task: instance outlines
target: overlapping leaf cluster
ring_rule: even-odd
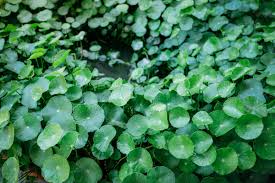
[[[47,182],[58,183],[94,183],[99,182],[130,183],[237,182],[268,182],[269,175],[275,172],[275,43],[274,1],[242,0],[99,0],[68,0],[64,1],[52,0],[0,0],[0,166],[2,170],[0,174],[0,181],[13,183],[23,179],[42,178]],[[119,65],[127,65],[132,70],[128,80],[106,76],[93,65],[99,63],[112,66]],[[126,50],[128,57],[124,57],[125,45],[132,48]]]

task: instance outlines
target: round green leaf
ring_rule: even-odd
[[[43,109],[42,111],[42,115],[47,119],[49,119],[53,117],[59,113],[62,115],[65,113],[66,114],[71,114],[72,112],[72,105],[70,101],[69,101],[67,97],[63,96],[55,96],[51,98],[50,98],[47,104]]]
[[[117,143],[117,147],[120,152],[124,154],[127,154],[132,151],[135,147],[135,143],[132,137],[132,136],[127,133],[122,133],[118,138]]]
[[[212,165],[215,172],[221,175],[226,175],[232,173],[237,168],[238,164],[238,156],[234,149],[230,148],[231,147],[227,147],[225,148],[221,148],[217,150],[217,156],[216,160]]]
[[[216,160],[217,152],[216,154],[216,150],[212,145],[207,151],[201,154],[195,154],[192,158],[192,160],[196,165],[201,166],[208,166],[212,164]]]
[[[211,118],[212,116],[213,122],[213,123],[209,125],[209,129],[212,134],[218,137],[223,135],[230,131],[232,129],[236,126],[236,119],[233,118],[227,115],[222,111],[221,110],[217,110],[210,113]]]
[[[44,22],[50,20],[52,17],[52,11],[47,9],[41,11],[36,15],[36,19],[41,22]]]
[[[194,145],[190,138],[188,136],[184,135],[177,135],[175,136],[169,140],[168,145],[168,149],[171,154],[175,157],[179,159],[186,159],[192,156],[194,151]]]
[[[147,183],[147,177],[144,175],[140,173],[134,173],[130,175],[125,178],[122,183]]]
[[[67,85],[65,78],[63,76],[59,76],[57,77],[52,80],[51,81],[49,86],[49,90],[51,95],[62,94],[66,93],[68,88]]]
[[[109,98],[109,102],[110,102],[118,106],[123,106],[131,99],[134,87],[130,84],[124,84],[119,87],[114,89],[111,94]]]
[[[81,69],[78,69],[72,73],[74,74],[73,75],[78,85],[81,87],[87,84],[91,81],[92,76],[92,72],[89,70],[91,69],[85,68]]]
[[[250,114],[245,114],[247,115],[244,115],[240,118],[238,119],[236,128],[235,129],[236,133],[242,138],[246,140],[249,140],[257,138],[261,134],[264,127],[262,122],[261,118],[258,117],[254,115]]]
[[[53,123],[49,123],[40,134],[38,137],[37,142],[38,146],[43,150],[45,150],[56,145],[61,139],[63,135],[63,131],[59,124]]]
[[[80,104],[75,107],[74,106],[73,113],[74,119],[76,120],[77,124],[78,124],[84,127],[88,132],[92,132],[99,129],[101,126],[103,122],[105,117],[103,109],[100,106],[96,105],[92,105]]]
[[[200,182],[198,177],[196,175],[192,174],[187,174],[184,173],[180,174],[180,175],[176,177],[176,183],[198,183]]]
[[[128,132],[132,135],[137,137],[142,135],[147,131],[148,127],[149,119],[148,121],[147,117],[146,117],[138,114],[133,116],[128,120],[128,121],[126,125],[127,129],[127,133]]]
[[[127,157],[127,161],[130,167],[132,167],[135,171],[143,173],[148,172],[153,166],[153,162],[150,154],[146,149],[142,148],[137,148],[135,149],[129,153]]]
[[[66,158],[68,158],[74,148],[75,145],[78,138],[78,133],[75,131],[70,131],[72,132],[67,132],[63,137],[59,144],[59,149],[56,150],[56,153]]]
[[[112,140],[115,136],[116,134],[116,130],[113,126],[109,125],[104,125],[106,126],[103,126],[98,130],[95,132],[93,139],[94,144],[93,144],[98,150],[103,152],[107,151],[108,147]]]
[[[88,158],[80,158],[76,163],[76,167],[74,175],[76,177],[75,182],[78,183],[97,183],[102,177],[103,176],[102,171],[98,164],[92,159]]]
[[[82,91],[80,87],[76,86],[71,86],[73,87],[69,87],[66,93],[66,96],[69,100],[74,101],[80,99],[82,96]]]
[[[19,173],[19,162],[15,157],[11,157],[7,159],[4,163],[2,167],[2,174],[3,178],[7,180],[7,182],[12,183],[16,182],[18,181]]]
[[[25,114],[14,122],[15,134],[18,139],[22,141],[26,141],[34,139],[39,133],[41,131],[41,127],[40,120],[35,114],[31,113],[27,113]]]
[[[261,135],[255,141],[255,146],[254,146],[256,153],[260,158],[270,160],[275,160],[275,125],[274,121],[275,117],[275,114],[270,114],[266,119],[265,117],[263,121],[264,123],[264,129]]]
[[[148,172],[147,177],[148,183],[175,183],[175,174],[168,168],[164,166],[158,166],[156,167],[155,167]]]
[[[3,150],[8,150],[12,145],[14,141],[14,128],[12,124],[10,124],[10,125],[3,128],[0,128],[0,153]]]
[[[243,103],[240,99],[241,98],[236,97],[232,97],[228,99],[224,102],[223,106],[223,110],[227,115],[232,117],[237,118],[241,117],[245,113],[245,109]]]
[[[48,148],[47,150],[41,150],[39,146],[35,144],[34,146],[33,144],[29,150],[30,157],[33,163],[38,166],[41,167],[42,167],[43,164],[45,160],[49,158],[49,157],[53,155],[53,151],[52,148]]]
[[[213,142],[213,140],[211,136],[205,132],[203,131],[198,131],[194,132],[191,136],[191,140],[193,141],[195,148],[195,152],[199,154],[201,154],[205,152],[209,149]]]
[[[83,148],[86,144],[88,139],[88,134],[87,130],[83,127],[82,126],[78,126],[78,138],[76,142],[75,147],[77,149]]]
[[[241,142],[235,141],[231,143],[230,142],[229,147],[233,148],[236,152],[238,156],[238,167],[242,170],[246,170],[251,168],[255,165],[256,161],[256,156],[252,149],[252,147],[248,144],[244,142]]]
[[[147,117],[148,115],[149,124],[148,122],[148,127],[153,130],[160,131],[167,129],[169,126],[168,118],[166,109],[166,105],[161,103],[155,103],[157,104],[152,104],[146,112]]]
[[[56,154],[56,155],[51,156],[47,159],[44,162],[42,168],[42,175],[45,179],[46,181],[55,183],[62,182],[63,182],[68,179],[70,171],[70,167],[68,162],[65,158],[61,156]]]
[[[110,143],[109,146],[108,146],[106,151],[101,151],[98,149],[93,145],[91,149],[93,156],[99,160],[104,160],[110,158],[114,152],[114,149],[112,145]]]
[[[203,127],[201,126],[212,124],[213,122],[213,120],[209,114],[205,111],[200,111],[196,113],[192,118],[193,123],[198,127]]]
[[[169,110],[169,120],[172,126],[176,128],[184,127],[190,120],[190,117],[188,112],[184,109],[180,107],[175,107],[177,108],[173,108],[170,112]]]
[[[197,168],[196,164],[194,164],[192,160],[189,158],[190,159],[186,159],[180,160],[180,162],[178,166],[178,167],[182,172],[187,174],[191,173]]]

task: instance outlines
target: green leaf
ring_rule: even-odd
[[[10,114],[8,108],[2,108],[4,107],[0,108],[0,128],[1,128],[7,125],[8,122],[10,118]]]
[[[128,162],[130,167],[132,167],[135,171],[143,173],[148,172],[153,166],[153,162],[150,154],[146,149],[142,148],[136,148],[128,154],[127,158],[127,162]]]
[[[231,147],[227,147],[225,148],[221,148],[217,150],[217,156],[216,160],[212,165],[215,172],[221,175],[226,175],[232,173],[237,168],[238,164],[238,156],[234,149],[230,148]]]
[[[48,148],[47,150],[41,150],[39,146],[35,144],[34,145],[33,144],[29,150],[30,157],[33,163],[38,166],[41,167],[42,167],[43,164],[45,160],[52,156],[53,155],[53,151],[52,148]]]
[[[172,126],[176,128],[184,127],[185,125],[189,123],[190,119],[189,113],[184,109],[180,107],[176,107],[169,111],[169,120]]]
[[[152,6],[153,1],[151,0],[140,0],[138,1],[139,9],[142,11],[144,11],[148,9]]]
[[[124,154],[129,154],[129,152],[131,152],[134,148],[135,150],[135,143],[132,137],[132,136],[127,133],[122,133],[118,138],[117,143],[117,147],[120,152]]]
[[[194,151],[194,145],[190,138],[188,136],[184,135],[177,135],[175,136],[169,140],[168,145],[168,149],[171,154],[175,157],[179,159],[186,159],[192,156]]]
[[[236,84],[234,83],[232,83],[228,81],[223,81],[219,83],[217,88],[219,96],[222,96],[220,97],[225,98],[231,96],[233,94]]]
[[[266,104],[262,101],[259,101],[256,97],[250,96],[248,97],[246,97],[243,101],[243,103],[247,112],[247,113],[257,115],[255,116],[262,117],[266,117],[268,113]]]
[[[77,84],[81,87],[88,84],[91,80],[92,76],[92,72],[89,70],[91,69],[85,68],[81,69],[75,69],[77,70],[73,71],[73,75],[75,80]]]
[[[26,141],[34,139],[38,135],[41,130],[41,125],[40,123],[41,121],[35,114],[31,113],[27,113],[25,114],[14,122],[15,134],[15,135],[18,139],[22,141]]]
[[[148,183],[147,181],[147,177],[144,175],[140,173],[134,173],[130,175],[125,178],[122,183]]]
[[[218,137],[223,135],[230,131],[232,129],[236,126],[236,119],[233,118],[227,115],[222,111],[221,110],[217,110],[210,113],[211,118],[212,116],[213,122],[213,123],[209,125],[209,129],[212,134]]]
[[[49,91],[51,95],[61,94],[65,94],[66,93],[68,88],[67,85],[65,78],[63,76],[59,76],[57,77],[52,80],[51,81],[49,87]]]
[[[113,103],[115,105],[119,106],[123,106],[131,99],[133,92],[134,89],[132,85],[127,83],[128,84],[124,84],[120,86],[120,87],[113,90],[109,98],[109,102]]]
[[[40,134],[37,139],[37,143],[39,147],[43,150],[45,150],[56,145],[61,139],[63,135],[63,131],[59,124],[53,123],[49,123]]]
[[[224,25],[228,24],[228,19],[224,16],[217,16],[213,18],[210,18],[209,22],[209,26],[212,31],[217,31],[221,29]]]
[[[275,86],[275,74],[271,74],[273,75],[268,76],[266,80],[266,83],[272,86]]]
[[[14,128],[12,124],[9,125],[3,128],[0,128],[0,153],[3,150],[9,150],[12,145],[14,141]]]
[[[247,115],[244,115],[240,118],[238,119],[236,128],[235,129],[236,132],[238,136],[246,140],[249,140],[257,138],[262,132],[264,127],[262,122],[261,118],[258,117],[254,115],[250,114],[245,114]]]
[[[216,158],[217,155],[216,150],[214,146],[211,146],[207,151],[201,154],[195,154],[192,158],[192,160],[196,165],[201,166],[208,166],[215,162]]]
[[[95,132],[93,139],[94,144],[93,145],[99,150],[103,152],[107,151],[108,147],[110,144],[112,140],[115,136],[116,135],[116,131],[114,127],[110,125],[105,125],[103,126]]]
[[[55,115],[60,114],[71,114],[72,112],[72,105],[70,101],[69,101],[67,97],[63,96],[55,96],[51,98],[50,98],[47,104],[42,110],[42,115],[47,119],[53,118]]]
[[[47,159],[44,162],[42,168],[42,174],[46,181],[51,182],[57,183],[59,182],[63,182],[68,179],[70,171],[70,167],[68,161],[63,157],[59,155],[55,154],[56,155],[51,156]]]
[[[14,183],[18,181],[19,173],[19,162],[15,157],[11,157],[7,159],[4,163],[2,167],[2,175],[5,180],[9,183]]]
[[[57,67],[64,64],[68,56],[69,56],[70,50],[60,50],[56,55],[55,54],[53,58],[53,62],[52,64],[55,69]]]
[[[63,136],[63,137],[59,144],[59,149],[57,150],[57,154],[58,154],[66,158],[68,158],[74,148],[75,145],[78,138],[78,133],[74,131],[72,131],[67,133]]]
[[[75,180],[76,183],[97,183],[102,177],[103,176],[102,171],[100,167],[93,159],[87,158],[80,158],[76,163],[76,168],[74,174],[75,177],[78,177]]]
[[[260,158],[270,160],[275,160],[275,138],[275,127],[274,120],[275,116],[274,114],[270,114],[265,118],[263,120],[264,126],[264,130],[263,130],[261,135],[255,140],[255,146],[254,146],[256,153]]]
[[[244,116],[245,110],[245,108],[243,102],[239,99],[241,98],[235,97],[230,97],[232,98],[229,98],[224,102],[223,106],[223,110],[227,115],[235,118],[240,118],[243,114]]]
[[[41,22],[44,22],[50,20],[52,17],[52,11],[47,9],[41,11],[36,15],[36,19]]]
[[[152,3],[151,7],[147,10],[147,16],[152,19],[155,20],[157,20],[161,15],[165,8],[165,4],[160,0],[154,0]]]
[[[77,123],[78,124],[84,127],[88,132],[92,132],[98,130],[101,126],[102,125],[105,118],[104,112],[102,108],[100,106],[96,105],[79,104],[73,108],[73,116]]]
[[[98,149],[93,145],[91,149],[93,155],[96,159],[101,160],[105,160],[110,158],[114,152],[114,149],[112,145],[110,144],[107,148],[107,150],[105,151],[101,151]]]
[[[164,166],[158,166],[153,168],[148,172],[147,177],[147,179],[148,183],[175,183],[175,175],[172,170]]]
[[[244,142],[235,141],[231,143],[230,142],[229,147],[233,148],[236,152],[238,156],[238,167],[242,170],[246,170],[251,168],[255,165],[256,161],[256,156],[252,149],[252,147],[248,144]]]
[[[205,152],[209,149],[213,142],[213,140],[211,136],[205,132],[203,131],[198,131],[194,132],[191,136],[191,140],[193,141],[195,148],[195,152],[199,154],[201,154]]]
[[[217,51],[221,50],[223,46],[222,47],[222,43],[220,39],[214,36],[212,37],[210,37],[204,44],[202,48],[202,51],[206,53],[211,55],[212,54]]]
[[[50,82],[47,79],[40,77],[35,82],[28,85],[23,89],[22,101],[21,102],[23,105],[29,108],[36,108],[37,106],[37,101],[39,101],[42,96],[42,94],[48,90]]]
[[[78,86],[74,85],[76,86],[73,86],[69,87],[67,91],[66,92],[66,96],[70,101],[74,101],[80,99],[82,96],[82,89]]]
[[[164,130],[168,128],[169,126],[168,118],[166,109],[166,105],[159,103],[155,103],[157,104],[152,104],[146,112],[147,117],[148,115],[148,120],[151,122],[148,122],[147,126],[151,129],[158,131]]]
[[[146,117],[139,114],[132,116],[129,120],[126,125],[127,129],[127,133],[128,131],[131,135],[136,136],[140,136],[142,135],[147,131],[148,127],[149,121]]]
[[[213,122],[213,120],[209,114],[205,111],[200,111],[196,113],[192,118],[193,123],[198,127],[200,128],[200,127],[214,123]]]
[[[198,183],[200,182],[198,177],[196,175],[192,174],[187,174],[183,173],[179,175],[176,177],[176,183],[181,183],[185,182],[192,183]]]

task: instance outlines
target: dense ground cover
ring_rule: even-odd
[[[0,182],[13,183],[24,180],[30,182],[39,179],[54,183],[94,183],[98,182],[131,183],[189,183],[268,182],[275,171],[275,50],[275,23],[274,18],[275,4],[272,0],[84,0],[0,0]]]

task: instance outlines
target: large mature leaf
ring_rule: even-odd
[[[249,169],[253,167],[255,165],[256,161],[256,156],[252,149],[252,147],[248,144],[244,142],[241,142],[235,141],[229,144],[229,146],[233,148],[235,150],[238,155],[238,167],[243,170]]]
[[[179,159],[186,159],[192,156],[194,151],[194,145],[190,138],[188,136],[182,135],[176,135],[169,140],[168,145],[168,149],[171,154],[175,157]]]
[[[93,138],[94,144],[93,144],[98,150],[103,152],[107,151],[108,147],[110,144],[112,140],[115,136],[116,135],[116,131],[114,127],[110,125],[104,125],[106,126],[102,126],[99,130],[98,129],[95,133]]]
[[[41,121],[35,114],[31,113],[26,113],[14,122],[15,134],[15,135],[18,139],[22,141],[26,141],[34,139],[39,133],[41,130],[41,125],[40,121]]]
[[[225,147],[227,148],[221,148],[217,150],[217,157],[215,162],[214,162],[212,166],[213,166],[215,172],[221,175],[226,175],[231,173],[237,168],[238,164],[238,156],[235,150],[229,147]]]
[[[84,127],[88,132],[92,132],[100,128],[103,122],[105,117],[103,109],[100,106],[96,105],[78,104],[80,105],[75,106],[73,110],[73,114],[74,118],[78,124]]]
[[[63,182],[68,179],[70,171],[70,167],[68,162],[65,158],[61,156],[56,154],[49,157],[43,162],[42,170],[42,174],[46,181],[55,183],[59,182]]]
[[[130,84],[124,84],[119,87],[113,90],[109,98],[109,101],[114,104],[118,106],[123,106],[131,99],[133,91],[133,86]]]
[[[40,134],[37,139],[37,143],[39,147],[43,150],[45,150],[56,145],[61,139],[63,135],[63,131],[59,124],[55,123],[49,123]]]
[[[211,118],[212,116],[213,122],[213,123],[209,125],[209,129],[212,134],[218,137],[219,136],[221,136],[225,134],[235,127],[236,125],[237,120],[227,115],[222,111],[221,110],[217,110],[210,113]]]
[[[127,162],[128,162],[130,167],[132,167],[135,171],[143,173],[148,172],[153,166],[153,162],[150,154],[146,149],[142,148],[136,148],[128,154],[127,158]]]
[[[242,138],[246,140],[249,140],[257,138],[262,133],[264,126],[262,122],[261,118],[260,118],[256,116],[251,114],[247,114],[238,119],[236,128],[235,129],[236,133]]]
[[[8,150],[12,145],[14,141],[14,126],[11,124],[3,128],[0,128],[0,153],[3,150]]]
[[[14,183],[18,181],[19,173],[19,163],[18,159],[14,157],[11,157],[7,159],[4,163],[2,167],[2,175],[5,180],[9,183]]]
[[[155,167],[148,172],[147,178],[147,182],[150,183],[175,183],[175,175],[172,170],[164,166],[159,166]]]

